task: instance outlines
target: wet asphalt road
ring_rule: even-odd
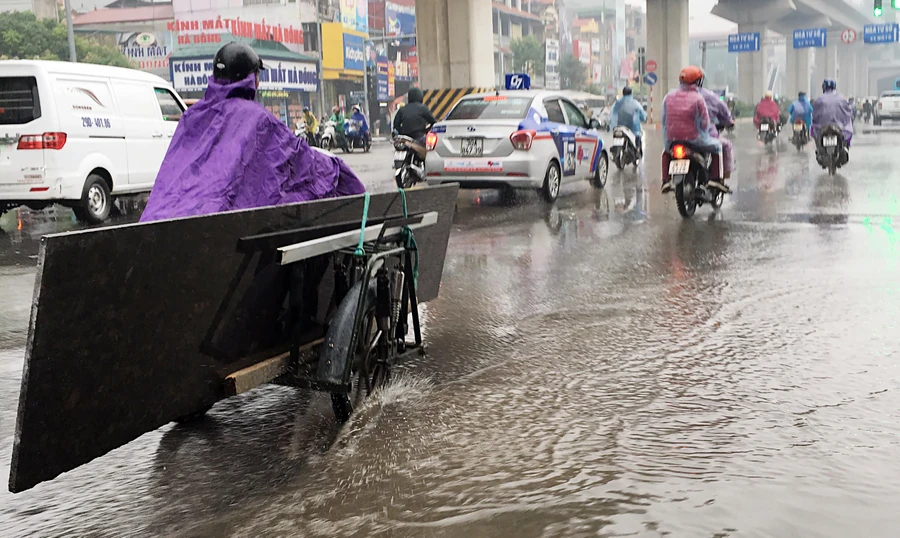
[[[462,193],[439,299],[422,308],[431,355],[405,367],[397,384],[371,400],[341,432],[334,430],[325,401],[273,385],[218,404],[203,424],[190,427],[169,425],[68,474],[19,495],[0,493],[0,527],[2,536],[524,536],[715,536],[894,537],[900,518],[900,374],[898,237],[894,222],[900,215],[900,133],[876,133],[855,137],[850,164],[834,179],[823,174],[808,151],[761,148],[741,125],[735,193],[717,214],[704,206],[690,222],[679,218],[673,200],[658,195],[658,171],[613,173],[605,191],[594,191],[585,183],[567,187],[553,209],[529,194],[510,206],[491,191]],[[0,475],[8,471],[39,234],[73,226],[67,212],[56,215],[8,215],[0,223]],[[349,159],[372,187],[390,189],[388,147]],[[651,132],[649,154],[658,155],[658,134]]]

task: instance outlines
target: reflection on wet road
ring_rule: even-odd
[[[218,404],[203,425],[189,427],[169,425],[64,476],[19,495],[0,493],[0,526],[6,535],[74,536],[540,536],[895,536],[900,502],[900,407],[897,324],[900,317],[897,219],[900,169],[897,134],[864,135],[855,139],[850,165],[831,179],[805,151],[761,148],[741,125],[734,192],[718,214],[702,207],[692,221],[681,221],[672,199],[659,196],[657,171],[613,173],[606,191],[593,191],[585,184],[565,188],[557,206],[549,209],[530,194],[504,206],[494,191],[462,194],[439,299],[423,307],[430,356],[405,366],[397,384],[371,400],[340,433],[331,426],[327,401],[273,385]],[[0,243],[0,475],[8,471],[39,234],[71,224],[38,216],[21,223],[8,214]],[[649,154],[658,155],[658,135],[651,133]]]

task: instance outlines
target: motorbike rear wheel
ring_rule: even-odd
[[[395,175],[395,181],[397,184],[398,188],[408,189],[414,186],[416,182],[415,179],[415,175],[410,171],[408,166],[404,165],[401,169],[399,175]]]
[[[676,187],[675,196],[676,194],[676,204],[680,213],[683,218],[691,218],[694,214],[697,206],[695,188],[695,180],[693,176],[689,174]]]

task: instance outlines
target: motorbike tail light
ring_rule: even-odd
[[[688,154],[687,148],[684,145],[678,144],[672,147],[672,156],[676,159],[680,160],[686,158]]]
[[[59,150],[63,148],[67,140],[67,133],[56,132],[51,133],[45,133],[42,135],[24,135],[20,136],[17,147],[18,150],[41,150],[45,149],[52,150]]]
[[[883,106],[883,103],[879,102],[877,106],[878,109],[881,110],[882,110]]]
[[[520,130],[510,134],[510,140],[512,145],[515,150],[530,150],[532,146],[534,138],[536,135],[536,131],[532,130]]]
[[[433,151],[437,145],[438,139],[438,135],[433,132],[428,132],[426,138],[426,151]]]

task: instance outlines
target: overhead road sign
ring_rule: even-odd
[[[827,45],[827,32],[826,28],[817,28],[815,29],[806,29],[794,30],[793,35],[793,49],[814,48],[825,48]]]
[[[895,43],[900,41],[900,24],[894,23],[888,23],[884,24],[869,24],[864,27],[864,42],[867,44],[876,44]]]
[[[759,32],[753,32],[751,33],[746,33],[732,34],[728,36],[728,53],[755,52],[760,50],[761,37]]]

